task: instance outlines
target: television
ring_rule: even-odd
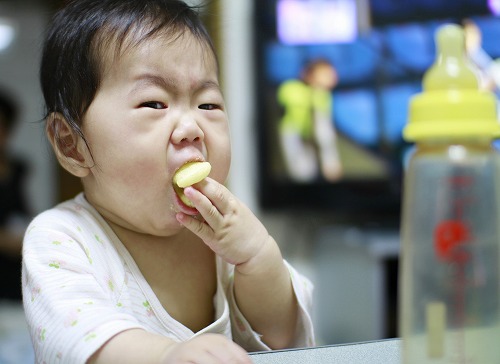
[[[258,202],[263,211],[322,211],[349,218],[397,224],[399,220],[404,169],[413,146],[402,139],[402,131],[407,121],[408,103],[412,96],[422,91],[421,82],[423,75],[435,60],[434,34],[437,28],[444,23],[460,23],[467,18],[473,19],[482,31],[482,47],[494,59],[500,56],[500,20],[495,13],[498,9],[498,1],[488,0],[255,0],[254,31],[256,86],[256,123],[258,138]],[[332,66],[338,81],[329,91],[328,111],[330,132],[323,121],[322,131],[318,130],[318,112],[310,107],[321,103],[303,89],[309,64],[325,61]],[[336,156],[339,173],[329,173],[324,165],[323,148],[320,139],[332,140],[330,147]],[[290,91],[282,91],[287,83],[295,84]],[[303,121],[286,123],[289,118]],[[309,173],[307,161],[312,164]]]

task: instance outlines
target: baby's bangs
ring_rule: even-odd
[[[136,12],[128,14],[121,13],[110,17],[97,32],[93,41],[91,51],[93,59],[101,72],[105,71],[104,70],[103,60],[113,60],[118,58],[129,49],[133,48],[152,38],[161,38],[167,42],[174,42],[186,34],[186,30],[193,35],[200,43],[204,47],[214,55],[216,54],[215,48],[209,35],[206,30],[197,17],[197,14],[193,8],[187,7],[180,9],[176,12],[167,12],[159,7],[150,3],[143,7],[140,18]]]

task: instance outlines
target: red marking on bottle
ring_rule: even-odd
[[[453,220],[446,220],[439,223],[434,230],[434,242],[435,250],[439,259],[450,261],[463,261],[467,259],[465,252],[456,251],[457,246],[466,243],[470,238],[470,231],[463,221]]]

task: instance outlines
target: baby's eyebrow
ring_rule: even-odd
[[[147,74],[142,74],[134,78],[134,85],[128,94],[132,94],[141,90],[147,88],[151,86],[155,86],[164,89],[176,89],[178,83],[175,80],[162,77],[154,74],[146,73]]]
[[[134,78],[134,85],[129,94],[131,95],[137,92],[152,86],[161,88],[165,90],[174,91],[174,92],[179,91],[180,83],[175,79],[171,78],[167,78],[154,74],[149,73],[145,73],[138,76]],[[190,86],[191,90],[195,92],[202,91],[208,89],[214,89],[220,92],[220,86],[217,81],[211,80],[206,80],[199,82],[193,82]]]
[[[215,89],[218,91],[220,91],[220,86],[217,82],[210,80],[209,81],[205,81],[200,83],[197,87],[195,86],[196,87],[192,87],[197,91],[208,89]]]

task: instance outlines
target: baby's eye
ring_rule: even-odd
[[[167,107],[164,103],[156,101],[149,101],[141,104],[140,107],[145,107],[155,109],[163,109],[167,108]]]
[[[221,108],[218,105],[214,104],[201,104],[203,105],[199,105],[199,109],[208,110],[213,110]]]

